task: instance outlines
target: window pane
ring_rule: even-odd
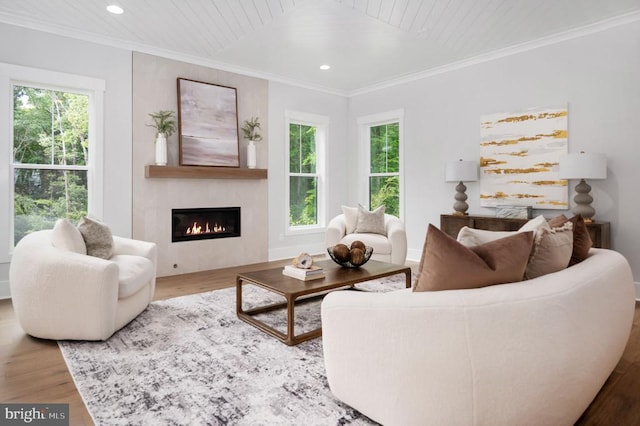
[[[290,176],[290,215],[289,222],[290,226],[303,225],[312,225],[317,224],[317,177],[312,177]]]
[[[43,229],[52,228],[57,218],[68,218],[75,222],[87,214],[87,171],[48,170],[36,169],[15,169],[14,211],[15,215],[14,230],[14,243],[18,242],[23,236],[30,232]]]
[[[399,216],[399,176],[371,176],[369,179],[370,195],[369,193],[370,206],[372,210],[382,205],[385,205],[385,212],[392,215]]]
[[[399,123],[393,123],[377,126],[370,127],[370,157],[371,161],[370,168],[371,173],[394,173],[399,172]]]
[[[24,86],[14,86],[13,97],[14,120],[13,125],[13,155],[15,163],[71,165],[86,165],[88,154],[88,96],[71,93],[54,91]]]
[[[316,128],[314,127],[291,123],[289,139],[290,143],[289,162],[289,169],[290,173],[316,173],[316,142],[315,138]]]

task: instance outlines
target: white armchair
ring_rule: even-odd
[[[52,241],[53,229],[30,233],[15,246],[10,267],[10,288],[14,311],[21,326],[27,333],[35,337],[60,340],[64,339],[79,340],[105,340],[141,313],[150,303],[154,295],[156,276],[157,250],[156,244],[113,236],[113,256],[107,260],[55,246]]]
[[[385,214],[385,231],[386,235],[370,233],[353,233],[347,234],[346,229],[346,220],[344,214],[340,214],[332,219],[328,224],[325,239],[326,247],[330,247],[340,243],[346,244],[348,246],[355,240],[359,240],[369,246],[373,247],[373,252],[372,259],[401,265],[405,264],[407,252],[407,241],[404,223],[396,216]]]

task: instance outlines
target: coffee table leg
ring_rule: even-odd
[[[411,270],[407,271],[405,271],[406,281],[406,288],[411,288],[412,285],[411,280]]]
[[[294,310],[295,300],[292,296],[287,296],[287,337],[286,344],[291,345],[295,344],[294,321]]]

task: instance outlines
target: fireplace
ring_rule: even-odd
[[[172,242],[177,242],[220,238],[239,237],[241,234],[240,207],[225,207],[221,208],[172,209]]]

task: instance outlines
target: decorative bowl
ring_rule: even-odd
[[[358,268],[366,263],[370,258],[373,252],[373,247],[367,245],[365,248],[364,258],[363,262],[357,265],[353,264],[348,261],[339,261],[335,256],[333,252],[333,247],[327,247],[327,251],[332,260],[341,266],[347,268]]]

